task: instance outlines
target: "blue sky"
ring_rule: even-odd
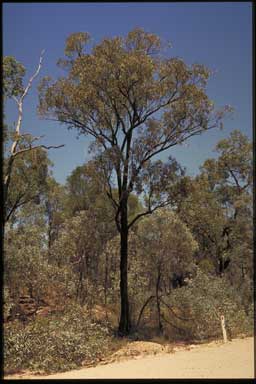
[[[37,66],[41,50],[45,48],[43,67],[29,94],[24,103],[24,118],[22,131],[31,133],[37,136],[44,135],[43,143],[52,145],[65,144],[65,148],[48,151],[50,158],[55,164],[53,170],[56,180],[62,184],[75,167],[88,160],[88,138],[82,137],[76,140],[77,131],[69,131],[57,123],[39,119],[36,112],[38,100],[36,87],[41,77],[49,75],[54,78],[63,74],[56,66],[57,59],[64,56],[65,39],[73,32],[86,31],[90,33],[94,43],[98,43],[102,38],[125,34],[135,27],[143,27],[146,31],[158,34],[161,38],[171,41],[172,46],[167,55],[181,57],[187,64],[201,63],[216,71],[209,83],[207,92],[217,107],[228,104],[236,108],[233,117],[224,121],[224,131],[212,130],[189,140],[188,147],[175,147],[167,154],[172,154],[187,170],[188,174],[195,175],[205,159],[217,155],[212,151],[217,142],[227,136],[234,129],[239,129],[251,139],[252,136],[252,2],[241,2],[169,3],[125,3],[3,3],[3,54],[13,56],[27,68],[27,78],[32,74]],[[9,102],[6,109],[7,121],[13,124],[17,115],[15,106]]]

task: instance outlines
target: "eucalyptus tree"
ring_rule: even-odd
[[[221,275],[225,272],[232,285],[236,287],[242,300],[243,304],[246,309],[253,301],[253,193],[252,189],[253,175],[253,165],[252,142],[248,137],[238,130],[234,130],[226,139],[220,141],[215,148],[219,155],[216,160],[211,159],[205,162],[202,168],[202,173],[207,177],[212,190],[216,197],[223,212],[224,220],[221,229],[226,244],[221,255],[219,266]],[[224,270],[225,262],[228,267]]]
[[[35,193],[35,185],[37,185],[37,191],[41,184],[48,160],[44,149],[57,148],[62,146],[57,146],[34,145],[41,137],[36,137],[26,133],[22,133],[23,109],[24,101],[30,90],[34,81],[39,74],[42,66],[43,54],[42,51],[37,68],[25,87],[23,84],[26,71],[25,67],[12,56],[7,56],[3,58],[3,87],[4,101],[10,99],[16,103],[18,111],[18,115],[14,131],[10,130],[5,124],[4,135],[4,149],[5,153],[4,162],[3,189],[4,212],[3,216],[4,224],[10,219],[17,209],[37,197],[38,193]],[[35,183],[35,175],[37,179]]]
[[[120,235],[120,285],[121,311],[118,334],[123,335],[130,333],[130,325],[127,272],[128,250],[128,234],[133,224],[143,216],[150,214],[158,208],[168,203],[163,189],[176,180],[175,175],[177,168],[172,160],[167,164],[153,162],[154,157],[176,145],[181,144],[192,136],[200,134],[209,129],[219,126],[224,114],[229,108],[225,107],[220,111],[215,111],[213,103],[206,94],[206,87],[210,72],[205,66],[198,64],[186,65],[182,59],[176,57],[170,58],[164,56],[164,45],[158,36],[137,28],[124,37],[105,38],[99,43],[93,46],[91,52],[85,50],[89,39],[88,33],[74,33],[67,38],[65,51],[66,59],[59,60],[58,64],[66,71],[64,76],[52,82],[49,77],[43,79],[40,88],[39,111],[42,116],[59,121],[68,127],[77,129],[80,134],[89,135],[92,140],[91,148],[98,160],[99,172],[103,175],[106,192],[114,207],[116,225]],[[129,222],[127,213],[128,201],[133,191],[139,194],[147,189],[147,197],[145,209]],[[113,191],[114,186],[118,189],[118,196],[114,196]]]
[[[204,174],[200,174],[194,179],[190,180],[190,188],[188,188],[188,194],[179,204],[178,210],[179,216],[188,226],[199,244],[199,249],[197,253],[196,261],[205,272],[212,274],[221,275],[226,268],[228,263],[224,256],[225,252],[229,245],[229,242],[226,235],[227,220],[220,203],[215,194],[211,189],[207,176]]]
[[[238,130],[234,130],[226,139],[219,141],[215,148],[219,156],[217,159],[210,159],[205,162],[202,167],[202,171],[207,177],[213,191],[217,192],[221,204],[226,213],[226,216],[235,220],[235,219],[241,215],[247,214],[252,216],[252,193],[253,171],[252,144],[248,137]]]
[[[240,131],[234,130],[229,137],[219,142],[216,147],[219,156],[216,160],[210,159],[205,162],[202,168],[202,173],[207,176],[211,189],[218,200],[225,217],[226,224],[223,228],[223,233],[227,240],[227,245],[226,250],[231,261],[232,256],[241,245],[245,246],[246,250],[242,252],[244,254],[239,263],[244,264],[244,271],[249,272],[250,266],[245,267],[248,262],[248,257],[252,259],[252,218],[253,220],[252,201],[253,162],[252,155],[252,142]]]
[[[252,157],[252,144],[248,138],[239,131],[235,130],[226,138],[217,143],[216,150],[219,155],[216,159],[207,159],[201,168],[201,173],[191,183],[187,197],[180,205],[179,212],[182,218],[189,226],[200,244],[201,260],[207,270],[212,273],[212,266],[218,276],[222,276],[228,271],[230,276],[234,274],[232,280],[237,282],[240,280],[239,276],[251,276],[252,260],[252,175],[253,170]]]

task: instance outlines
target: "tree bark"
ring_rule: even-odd
[[[160,303],[159,292],[161,276],[160,266],[158,266],[158,273],[156,285],[156,300],[158,316],[158,323],[159,333],[162,334],[163,330],[163,326],[161,320],[161,310]]]
[[[120,207],[121,222],[120,229],[120,290],[121,310],[120,317],[119,326],[118,330],[119,336],[125,336],[129,334],[131,327],[130,316],[129,311],[128,288],[128,218],[127,211],[128,199],[122,199]]]

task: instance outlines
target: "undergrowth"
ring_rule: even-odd
[[[33,372],[39,371],[47,373],[55,372],[59,372],[72,369],[99,361],[102,357],[108,353],[108,349],[112,342],[111,332],[107,323],[98,323],[90,319],[87,313],[79,305],[70,305],[64,313],[56,314],[43,318],[37,318],[25,325],[17,321],[5,325],[4,330],[4,368],[6,373],[15,372],[27,369]]]

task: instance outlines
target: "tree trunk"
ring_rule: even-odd
[[[120,214],[121,212],[120,239],[120,289],[121,311],[119,324],[119,328],[118,330],[119,336],[124,336],[129,334],[131,327],[129,310],[128,289],[128,227],[127,206],[128,202],[127,198],[122,200]]]
[[[219,268],[218,273],[219,277],[223,277],[224,268],[223,263],[224,265],[222,256],[219,256],[218,261]]]
[[[104,299],[105,309],[107,306],[107,295],[108,279],[108,254],[106,251],[105,256],[105,268],[104,285]]]
[[[51,219],[49,219],[48,226],[48,251],[47,249],[48,255],[48,264],[50,264],[52,262],[51,257],[53,240],[52,235],[52,223]]]
[[[161,310],[160,303],[159,292],[161,276],[160,268],[158,265],[158,273],[156,285],[156,301],[157,305],[158,319],[158,323],[159,333],[162,334],[163,330],[163,326],[161,320]]]

